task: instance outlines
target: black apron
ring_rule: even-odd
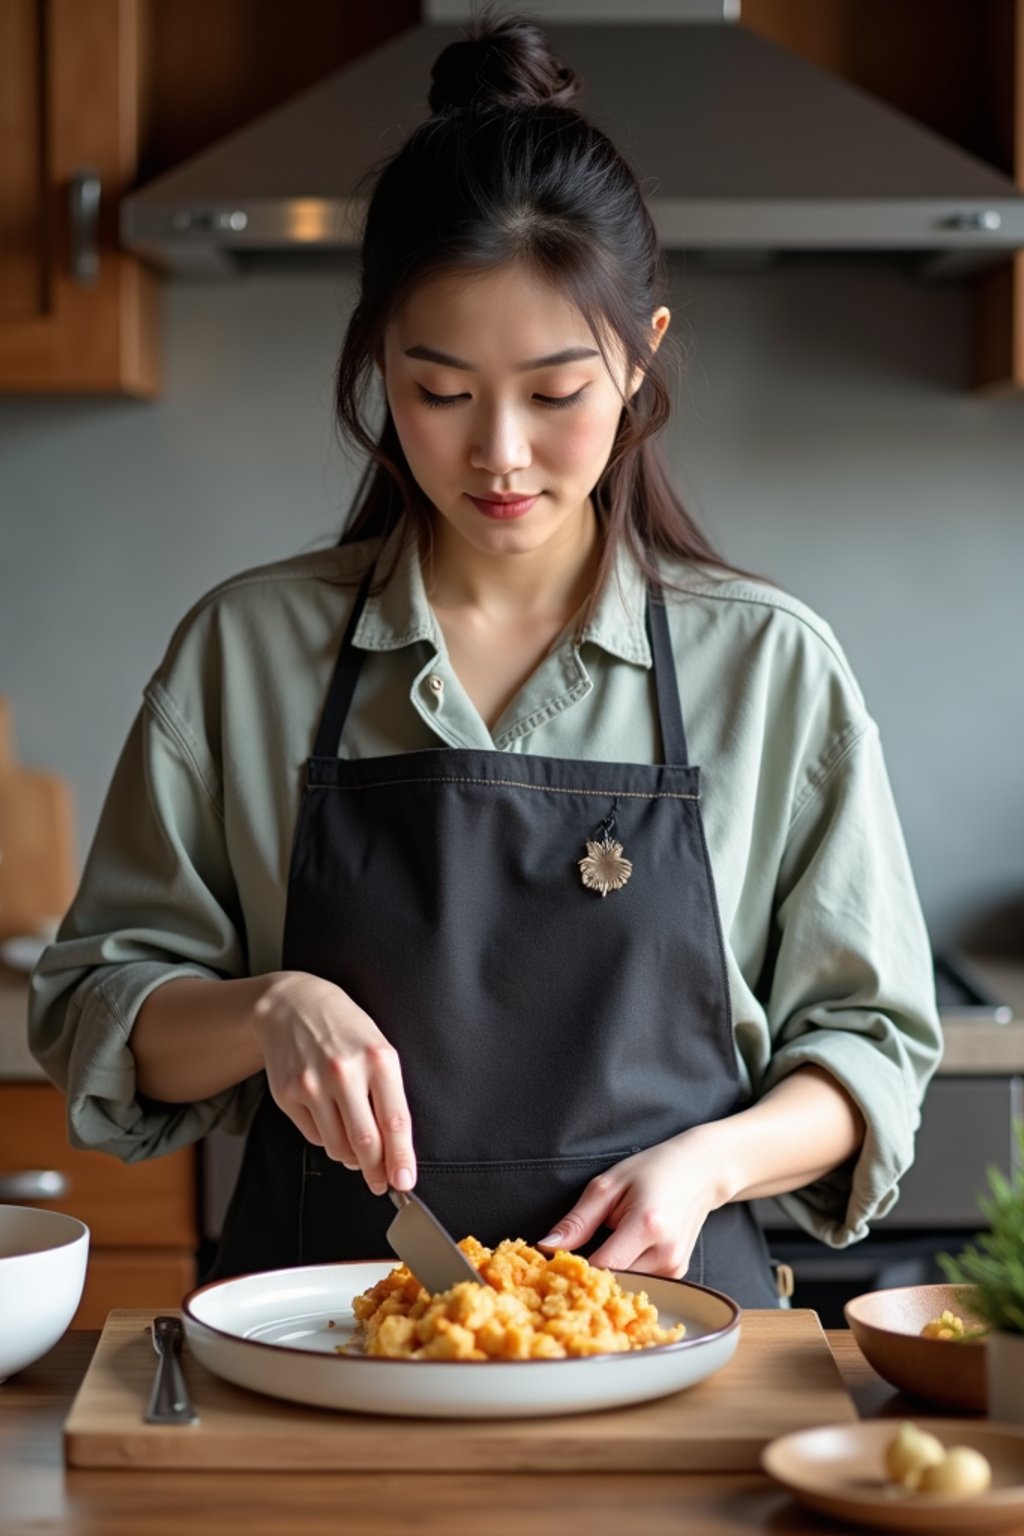
[[[365,654],[351,643],[373,572],[365,578],[343,639],[306,776],[289,874],[282,968],[312,972],[337,984],[367,1012],[399,1053],[417,1157],[417,1190],[457,1239],[470,1233],[491,1247],[505,1237],[537,1242],[571,1208],[590,1179],[630,1154],[742,1109],[722,935],[699,802],[700,769],[689,764],[666,616],[659,592],[646,602],[664,763],[655,765],[573,760],[489,750],[440,748],[365,759],[339,758],[341,736]],[[299,1264],[392,1257],[384,1233],[394,1214],[392,1203],[304,1138],[267,1091],[256,1114],[210,1278]],[[686,1278],[721,1289],[748,1307],[780,1304],[763,1236],[747,1203],[731,1203],[709,1214],[698,1239]],[[579,861],[606,836],[633,866],[625,884],[602,893],[585,885]],[[580,1252],[591,1253],[609,1234],[603,1227]]]

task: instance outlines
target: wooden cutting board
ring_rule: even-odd
[[[62,918],[74,895],[76,886],[72,790],[67,781],[57,774],[23,767],[15,761],[9,700],[0,695],[0,939],[36,933]]]
[[[65,1459],[70,1466],[272,1470],[293,1469],[352,1471],[387,1466],[389,1471],[756,1471],[762,1446],[780,1434],[822,1424],[858,1422],[856,1410],[845,1390],[816,1313],[808,1309],[746,1310],[737,1353],[721,1371],[686,1391],[648,1403],[580,1415],[529,1420],[441,1420],[388,1418],[304,1407],[237,1388],[212,1375],[186,1352],[182,1366],[201,1422],[193,1427],[151,1426],[143,1422],[156,1364],[148,1329],[154,1313],[146,1309],[112,1310],[64,1427]]]

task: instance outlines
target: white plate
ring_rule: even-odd
[[[706,1287],[629,1272],[614,1272],[625,1290],[646,1291],[665,1327],[684,1321],[687,1335],[676,1343],[629,1352],[562,1360],[479,1362],[412,1361],[337,1354],[335,1346],[348,1338],[354,1326],[352,1300],[395,1268],[394,1260],[329,1264],[259,1273],[211,1283],[188,1294],[182,1306],[189,1349],[206,1368],[235,1384],[274,1396],[323,1407],[398,1416],[504,1418],[575,1413],[657,1398],[689,1387],[721,1368],[732,1356],[739,1342],[741,1307],[730,1298]]]

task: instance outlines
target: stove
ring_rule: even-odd
[[[1009,1003],[994,995],[985,979],[969,959],[960,950],[949,948],[933,954],[933,965],[940,1018],[946,1023],[953,1019],[967,1022],[974,1020],[1002,1024],[1012,1023],[1015,1014]]]

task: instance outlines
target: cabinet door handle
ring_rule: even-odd
[[[67,1195],[71,1184],[66,1175],[57,1170],[23,1170],[0,1175],[0,1201],[9,1202],[39,1201],[57,1199]]]
[[[101,184],[100,176],[92,168],[83,168],[73,173],[69,186],[70,212],[70,271],[74,280],[82,286],[93,286],[99,277],[99,248],[98,231]]]

